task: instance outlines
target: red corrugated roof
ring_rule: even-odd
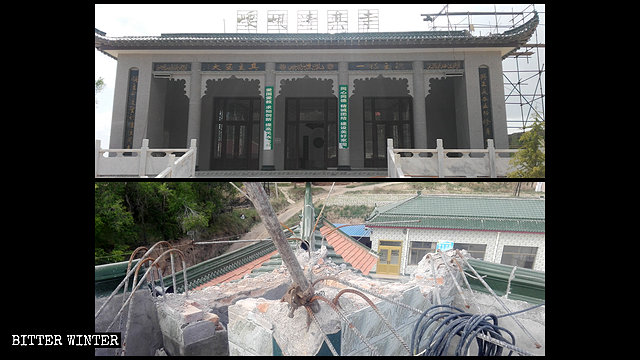
[[[359,270],[366,276],[377,262],[377,257],[372,254],[363,246],[347,235],[338,230],[332,231],[336,227],[326,224],[319,231],[324,235],[328,243],[333,247],[335,252],[339,255],[354,268]]]

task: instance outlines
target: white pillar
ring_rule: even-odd
[[[187,141],[194,139],[199,141],[200,137],[201,113],[201,62],[193,62],[191,69],[191,74],[189,104],[188,118]]]
[[[414,148],[427,148],[427,134],[426,117],[425,94],[423,67],[423,61],[414,61],[413,64],[413,114]]]

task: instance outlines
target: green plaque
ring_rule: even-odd
[[[263,150],[273,150],[273,121],[274,109],[273,96],[274,86],[265,86],[265,92],[264,125],[264,141]]]
[[[348,85],[339,85],[339,107],[338,130],[339,137],[338,142],[338,149],[349,149],[348,130]]]

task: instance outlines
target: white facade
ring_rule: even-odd
[[[501,231],[436,229],[418,228],[371,227],[371,246],[374,251],[378,252],[378,245],[381,240],[402,241],[400,275],[410,275],[418,265],[409,265],[410,247],[410,241],[426,242],[451,241],[455,244],[482,244],[486,245],[484,260],[489,262],[500,263],[502,258],[504,246],[537,247],[533,270],[545,271],[545,233],[536,233]],[[376,271],[378,266],[375,266],[372,271]]]

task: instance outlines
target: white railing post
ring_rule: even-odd
[[[139,153],[139,177],[147,177],[146,174],[146,167],[147,157],[149,153],[149,144],[148,146],[149,140],[147,139],[143,139],[142,141],[142,145],[141,149]]]
[[[175,170],[175,154],[170,154],[169,157],[169,166],[168,166],[170,169],[169,176],[167,177],[172,178]]]
[[[443,179],[444,175],[444,152],[443,143],[442,139],[437,139],[437,144],[436,148],[437,152],[437,159],[438,177]]]
[[[387,159],[388,177],[393,178],[397,178],[397,173],[395,161],[394,156],[395,154],[393,150],[393,139],[388,137],[387,142]]]
[[[487,147],[489,159],[490,177],[493,178],[497,178],[496,173],[495,158],[496,154],[495,153],[495,149],[493,141],[493,139],[487,139]]]
[[[101,140],[97,139],[96,141],[95,139],[95,172],[94,177],[96,177],[98,176],[98,172],[100,157],[100,152]]]
[[[192,166],[190,170],[190,177],[195,177],[195,173],[197,154],[197,140],[195,139],[191,139],[190,148],[191,149],[193,149],[193,153],[191,154],[192,160]]]

